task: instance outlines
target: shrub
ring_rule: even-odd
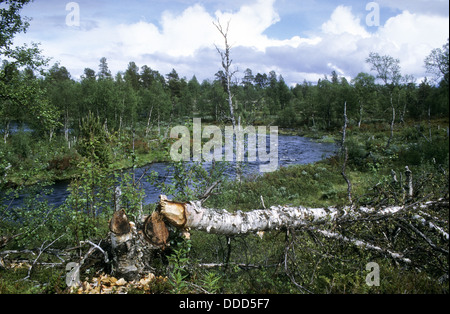
[[[111,151],[109,143],[109,137],[104,128],[98,117],[95,117],[91,112],[87,117],[82,120],[80,131],[80,137],[78,142],[77,149],[80,155],[89,159],[90,161],[99,163],[99,165],[104,166],[108,165],[111,160]]]
[[[419,165],[423,163],[429,163],[444,164],[447,162],[449,154],[449,142],[448,138],[446,139],[439,138],[437,139],[433,139],[433,141],[422,139],[415,143],[408,144],[405,148],[401,150],[399,154],[399,158],[406,164],[411,165]]]

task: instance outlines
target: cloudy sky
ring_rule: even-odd
[[[339,75],[351,78],[363,71],[368,73],[370,69],[365,60],[371,51],[390,55],[401,60],[402,73],[413,75],[419,80],[426,75],[423,61],[432,49],[444,46],[449,36],[449,0],[380,0],[376,1],[346,0],[130,0],[81,0],[73,2],[61,0],[36,0],[23,10],[22,14],[32,18],[31,25],[27,33],[16,36],[16,43],[40,42],[44,55],[52,58],[51,64],[58,62],[69,70],[73,78],[78,78],[88,66],[97,71],[100,58],[105,56],[113,74],[126,69],[129,62],[134,61],[138,66],[147,65],[165,75],[174,68],[180,75],[190,79],[194,74],[199,80],[212,79],[222,64],[214,45],[221,47],[224,43],[212,22],[219,20],[224,24],[230,20],[229,40],[232,45],[233,66],[242,75],[246,68],[252,69],[254,74],[273,71],[282,75],[288,84],[301,83],[305,80],[314,82],[335,70]],[[75,8],[79,7],[79,17]]]

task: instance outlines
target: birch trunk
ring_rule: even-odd
[[[7,140],[9,136],[10,128],[10,122],[9,119],[6,123],[4,137],[4,143],[7,144]]]
[[[395,206],[384,208],[353,207],[335,208],[315,208],[279,206],[274,206],[269,209],[260,209],[247,212],[238,211],[234,213],[223,210],[204,208],[201,201],[181,203],[168,200],[166,196],[161,195],[159,206],[151,216],[146,217],[144,221],[135,223],[129,221],[124,210],[120,210],[115,212],[110,222],[113,274],[118,278],[123,278],[127,280],[134,280],[149,272],[154,272],[155,256],[168,246],[169,233],[167,225],[171,225],[181,231],[188,238],[188,230],[193,229],[210,233],[229,236],[255,233],[259,235],[265,231],[285,229],[305,229],[322,234],[329,238],[335,238],[364,249],[374,250],[404,263],[412,262],[401,254],[358,239],[348,237],[325,229],[325,225],[331,222],[339,223],[381,219],[394,216],[400,218],[413,212],[422,213],[417,219],[425,225],[429,224],[423,217],[423,210],[432,208],[437,209],[448,207],[448,200],[439,200],[413,204],[406,206]],[[448,233],[431,223],[431,228],[448,240]]]
[[[235,72],[232,72],[231,69],[232,62],[230,53],[231,47],[228,41],[228,35],[230,23],[229,21],[225,30],[218,20],[217,23],[213,23],[220,33],[224,40],[225,50],[223,53],[216,45],[216,49],[220,55],[222,60],[222,66],[225,72],[226,82],[226,86],[228,98],[228,103],[230,112],[230,116],[233,128],[236,133],[237,128],[236,119],[234,109],[233,100],[233,96],[231,90],[231,82]],[[235,165],[236,171],[236,179],[239,184],[241,181],[241,176],[242,168],[241,162],[237,161]],[[240,129],[240,116],[238,126]]]
[[[147,124],[146,128],[145,137],[149,137],[148,136],[150,129],[150,125],[152,116],[153,106],[152,106],[150,110]]]
[[[392,118],[390,126],[390,135],[386,148],[389,148],[392,140],[393,138],[394,132],[394,128],[396,116],[396,113],[395,106],[394,106],[392,93],[391,91],[390,100],[392,111]]]
[[[223,53],[216,45],[216,48],[222,59],[222,66],[225,72],[226,80],[226,85],[228,98],[228,102],[230,111],[230,117],[232,122],[233,128],[236,128],[236,120],[234,112],[233,97],[231,91],[231,81],[234,73],[231,72],[231,68],[232,62],[230,54],[231,47],[228,42],[229,21],[226,29],[223,28],[219,21],[217,23],[213,23],[216,27],[224,39],[225,46],[225,50]]]
[[[346,145],[345,146],[346,136],[346,131],[348,123],[347,110],[347,100],[344,105],[344,118],[343,135],[341,144],[341,148],[343,157],[343,162],[342,169],[341,173],[343,177],[347,184],[347,196],[350,204],[352,204],[353,203],[352,198],[352,185],[350,179],[347,177],[346,172],[346,167],[348,159],[348,149]]]
[[[282,228],[300,228],[317,224],[331,222],[335,221],[340,222],[363,219],[377,219],[388,216],[399,214],[403,212],[432,207],[449,203],[442,200],[426,202],[422,204],[416,204],[405,206],[395,206],[382,209],[376,208],[361,207],[357,209],[349,206],[342,208],[328,207],[330,208],[315,208],[279,206],[274,206],[266,210],[255,210],[248,212],[239,211],[231,213],[223,209],[222,210],[205,208],[200,201],[185,203],[179,203],[170,201],[162,194],[160,201],[161,213],[170,224],[178,228],[189,228],[216,234],[229,235],[236,235],[254,233],[262,231],[278,230]]]

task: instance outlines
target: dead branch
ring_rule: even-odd
[[[441,253],[448,255],[449,253],[449,251],[437,246],[437,245],[433,243],[433,241],[422,232],[404,219],[403,218],[399,218],[399,219],[403,224],[406,227],[416,234],[421,238],[433,249]]]
[[[104,256],[104,259],[105,263],[109,263],[109,260],[108,253],[100,247],[100,245],[102,241],[100,241],[98,245],[88,240],[86,241],[81,241],[80,243],[81,245],[88,244],[92,246],[83,258],[80,263],[80,267],[88,257],[96,250],[100,251]]]
[[[444,241],[448,242],[449,240],[449,233],[444,230],[440,227],[436,225],[436,222],[438,222],[445,225],[448,225],[448,221],[442,221],[439,219],[430,215],[429,214],[419,210],[419,214],[413,216],[412,218],[418,221],[423,225],[428,227],[431,230],[433,230],[440,234],[444,240]],[[424,216],[428,218],[428,220],[422,217],[423,216]],[[433,220],[435,222],[433,222],[429,220]]]
[[[56,242],[65,235],[63,234],[53,241],[48,245],[44,247],[44,246],[46,242],[45,240],[44,242],[39,249],[39,251],[38,255],[29,268],[27,275],[23,280],[26,280],[30,278],[34,266],[43,253],[49,248]]]
[[[206,202],[207,199],[211,196],[213,191],[221,182],[221,180],[214,182],[210,187],[209,186],[200,198],[199,198],[202,202],[202,203]]]
[[[350,238],[337,233],[319,229],[315,228],[310,228],[310,229],[323,235],[328,238],[338,239],[351,244],[355,246],[360,248],[373,250],[384,255],[386,255],[392,258],[403,262],[408,264],[412,263],[410,259],[404,257],[403,254],[386,249],[380,247],[358,239]]]

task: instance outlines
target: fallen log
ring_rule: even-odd
[[[203,207],[202,201],[181,203],[168,200],[166,196],[161,195],[159,204],[155,212],[144,218],[142,222],[130,222],[124,210],[115,212],[110,222],[111,240],[113,260],[113,276],[127,280],[134,280],[147,273],[156,271],[153,265],[156,254],[168,246],[169,225],[175,227],[187,237],[189,229],[230,236],[248,234],[259,234],[265,231],[287,229],[298,229],[303,228],[321,233],[327,237],[337,238],[360,247],[375,250],[400,261],[409,262],[401,253],[389,251],[363,241],[342,236],[336,233],[316,228],[316,226],[332,222],[339,223],[367,220],[375,220],[404,215],[408,212],[414,212],[436,207],[448,207],[448,200],[431,201],[403,206],[395,206],[384,208],[369,208],[365,207],[355,208],[350,207],[338,208],[334,207],[326,208],[315,208],[280,206],[274,206],[269,209],[257,210],[246,212],[239,211],[232,213],[225,210],[212,209]]]
[[[203,207],[200,201],[195,202],[181,203],[170,201],[163,194],[160,198],[160,212],[170,224],[178,228],[189,228],[216,234],[229,235],[236,235],[254,233],[262,231],[278,230],[282,228],[291,228],[295,229],[311,225],[335,221],[336,222],[341,222],[365,219],[379,219],[385,217],[397,215],[406,211],[413,211],[419,209],[423,209],[435,206],[448,206],[448,201],[442,200],[419,203],[403,206],[394,206],[381,209],[364,207],[357,208],[349,207],[308,208],[304,207],[274,206],[269,209],[259,210],[255,210],[247,212],[238,211],[234,213],[223,210],[211,209]]]

